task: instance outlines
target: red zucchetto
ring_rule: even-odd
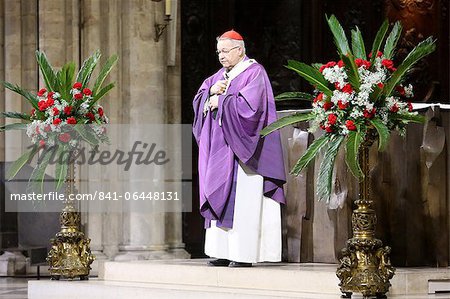
[[[221,35],[219,39],[226,38],[232,39],[235,40],[243,40],[243,37],[237,32],[232,29],[232,30],[226,32]]]

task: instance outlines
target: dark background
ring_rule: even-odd
[[[335,14],[345,29],[348,37],[351,28],[358,26],[362,32],[367,53],[371,48],[373,39],[384,18],[388,18],[391,23],[399,19],[404,27],[403,35],[399,43],[397,60],[401,60],[418,42],[431,35],[437,38],[437,51],[418,64],[407,80],[416,86],[414,102],[449,102],[449,33],[448,0],[294,0],[187,0],[181,2],[182,42],[182,123],[193,123],[192,100],[203,80],[213,74],[221,67],[215,53],[216,37],[231,29],[238,31],[244,38],[248,56],[255,59],[265,67],[271,80],[275,95],[288,91],[312,91],[311,87],[295,73],[284,68],[288,59],[295,59],[306,63],[325,62],[338,59],[333,40],[325,19],[325,15]],[[189,252],[195,257],[203,256],[203,220],[198,211],[197,147],[194,140],[193,157],[193,212],[183,214],[183,239]],[[278,109],[302,108],[307,107],[309,103],[301,103],[279,104]]]

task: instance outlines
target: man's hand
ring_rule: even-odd
[[[218,108],[218,97],[211,97],[209,103],[209,107],[211,111]]]
[[[210,95],[214,95],[216,94],[218,95],[223,94],[226,88],[227,84],[227,80],[218,80],[210,89]]]

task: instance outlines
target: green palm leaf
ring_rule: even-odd
[[[317,139],[310,145],[306,151],[302,156],[296,163],[290,172],[290,174],[297,176],[303,169],[307,167],[312,160],[317,156],[317,154],[324,145],[328,143],[329,139],[330,139],[328,135],[323,135]]]
[[[50,159],[54,154],[55,149],[56,148],[52,147],[47,149],[42,152],[42,156],[40,157],[35,169],[32,172],[29,180],[29,184],[33,191],[43,194],[44,192],[44,187],[45,171],[50,161]]]
[[[321,69],[319,68],[321,68],[323,64],[321,63],[312,63],[311,66],[316,69],[319,70]]]
[[[407,123],[409,122],[420,123],[424,123],[426,119],[425,117],[421,115],[409,114],[404,114],[396,113],[398,114],[393,114],[390,116],[394,119],[403,121]]]
[[[350,131],[348,135],[347,134],[346,153],[345,159],[347,165],[353,176],[359,180],[364,179],[364,175],[360,167],[359,162],[359,157],[358,155],[360,146],[363,140],[362,134],[358,131]]]
[[[105,95],[113,88],[114,88],[115,84],[116,83],[110,83],[101,89],[94,97],[90,105],[91,108],[98,100],[99,100]]]
[[[60,189],[64,182],[68,171],[68,165],[69,153],[66,146],[61,146],[61,144],[58,148],[56,155],[57,159],[58,159],[56,164],[55,171],[55,175],[56,185],[55,189],[58,190]]]
[[[57,77],[61,85],[61,88],[60,92],[62,96],[62,98],[67,100],[71,98],[70,91],[72,87],[75,74],[75,64],[72,62],[65,64],[61,70],[57,72]]]
[[[77,75],[76,81],[82,83],[82,86],[85,87],[89,81],[93,71],[95,68],[101,56],[100,52],[98,49],[97,51],[93,53],[90,57],[85,60]]]
[[[30,121],[30,115],[26,114],[27,113],[13,112],[0,112],[0,117],[9,118],[19,119],[23,120]]]
[[[46,86],[49,91],[58,91],[61,89],[54,70],[50,63],[49,62],[44,52],[37,50],[35,53],[38,64],[43,78]]]
[[[0,128],[0,132],[11,130],[26,130],[27,126],[27,124],[21,123],[10,123],[12,124],[1,125]]]
[[[356,58],[366,59],[367,55],[366,54],[364,43],[361,32],[357,26],[356,29],[351,31],[352,41],[352,49],[353,53]]]
[[[374,40],[372,48],[372,56],[370,61],[372,65],[374,64],[375,60],[375,59],[383,41],[388,29],[389,25],[388,21],[386,20],[385,20],[378,31]]]
[[[29,150],[24,153],[24,154],[11,164],[6,175],[7,180],[12,180],[22,168],[23,166],[31,160],[38,151],[39,147],[35,146],[34,146]]]
[[[386,147],[388,145],[390,133],[388,127],[380,120],[382,119],[375,118],[371,120],[370,121],[373,126],[374,126],[377,131],[379,137],[378,140],[379,143],[378,148],[379,151],[383,151]]]
[[[79,135],[80,137],[91,145],[94,146],[99,144],[99,141],[96,135],[88,125],[76,125],[72,127]]]
[[[92,91],[94,95],[94,96],[101,87],[105,79],[108,75],[116,63],[118,59],[118,55],[114,55],[110,57],[102,68],[95,82],[94,87]]]
[[[434,51],[436,47],[435,42],[431,36],[425,40],[419,43],[408,55],[393,74],[384,86],[383,92],[386,96],[390,96],[395,87],[401,80],[408,70],[410,70],[414,64],[424,57],[428,55]]]
[[[338,49],[340,55],[345,55],[350,52],[350,50],[347,38],[345,34],[345,32],[341,25],[337,19],[333,14],[330,18],[327,18],[327,21],[334,38],[334,41]]]
[[[287,68],[295,71],[302,77],[308,81],[313,85],[320,91],[321,91],[325,94],[330,97],[332,96],[332,91],[328,87],[328,83],[322,74],[315,68],[303,63],[293,60],[288,60],[288,64]]]
[[[341,58],[343,60],[348,78],[348,80],[352,86],[355,91],[359,91],[360,84],[360,80],[357,66],[355,63],[353,55],[349,52],[348,55],[342,55]]]
[[[32,106],[36,109],[38,109],[38,101],[37,97],[28,91],[25,90],[17,85],[7,82],[3,81],[0,83],[3,84],[5,87],[6,88],[22,96],[27,100],[29,101]]]
[[[288,125],[304,121],[308,121],[314,119],[315,117],[316,116],[310,113],[300,113],[302,112],[287,116],[281,118],[269,125],[264,128],[260,133],[261,136],[265,136],[275,131]]]
[[[319,169],[317,188],[318,188],[317,195],[318,193],[319,200],[324,200],[328,203],[330,199],[332,188],[332,179],[334,164],[339,148],[341,144],[344,139],[344,136],[340,135],[338,136],[333,136],[328,144],[328,147],[325,153]]]
[[[390,59],[393,57],[395,48],[401,35],[402,29],[402,27],[399,21],[398,21],[394,24],[393,28],[387,38],[386,41],[383,53],[386,59]]]
[[[303,100],[312,101],[314,98],[314,96],[308,93],[300,92],[285,92],[275,97],[276,102],[277,101],[292,100]]]

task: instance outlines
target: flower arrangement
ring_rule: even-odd
[[[55,72],[44,53],[36,50],[36,58],[46,87],[34,94],[8,82],[2,82],[6,88],[23,96],[33,107],[30,113],[12,112],[1,112],[1,116],[20,120],[23,122],[8,124],[0,127],[0,131],[18,129],[25,130],[33,145],[30,149],[14,162],[9,169],[7,176],[12,179],[28,161],[32,159],[37,153],[41,153],[37,166],[31,174],[30,182],[39,183],[42,191],[45,171],[51,160],[52,156],[56,156],[56,189],[60,188],[67,173],[69,160],[73,152],[79,147],[82,140],[94,146],[107,141],[106,129],[103,125],[108,123],[108,119],[98,101],[114,87],[114,82],[102,87],[104,81],[119,58],[115,54],[109,58],[101,69],[95,81],[92,90],[88,87],[94,70],[102,55],[97,51],[85,60],[75,78],[75,64],[71,62],[64,65],[61,70]]]
[[[360,180],[365,179],[358,161],[359,150],[363,142],[373,138],[378,140],[378,150],[385,150],[391,131],[397,131],[404,136],[408,122],[424,122],[423,117],[412,111],[412,105],[409,101],[413,96],[413,87],[409,84],[404,83],[405,76],[415,63],[435,50],[435,41],[430,37],[418,44],[397,68],[392,59],[403,28],[396,22],[388,36],[389,23],[385,20],[376,36],[370,53],[366,54],[365,47],[360,30],[357,28],[351,31],[351,50],[343,28],[333,14],[327,21],[333,35],[340,59],[339,61],[331,61],[325,64],[314,64],[310,66],[294,60],[288,61],[287,68],[296,72],[316,87],[314,95],[301,92],[286,92],[277,97],[278,100],[312,100],[312,110],[307,113],[299,113],[282,118],[262,130],[261,134],[264,136],[282,127],[302,121],[311,121],[310,131],[313,132],[320,128],[325,133],[313,142],[291,170],[291,174],[298,175],[316,156],[320,150],[325,149],[324,157],[320,166],[318,178],[318,197],[329,202],[332,186],[332,177],[335,159],[341,146],[345,146],[345,158],[347,166],[353,175]],[[381,52],[383,40],[385,46]]]

